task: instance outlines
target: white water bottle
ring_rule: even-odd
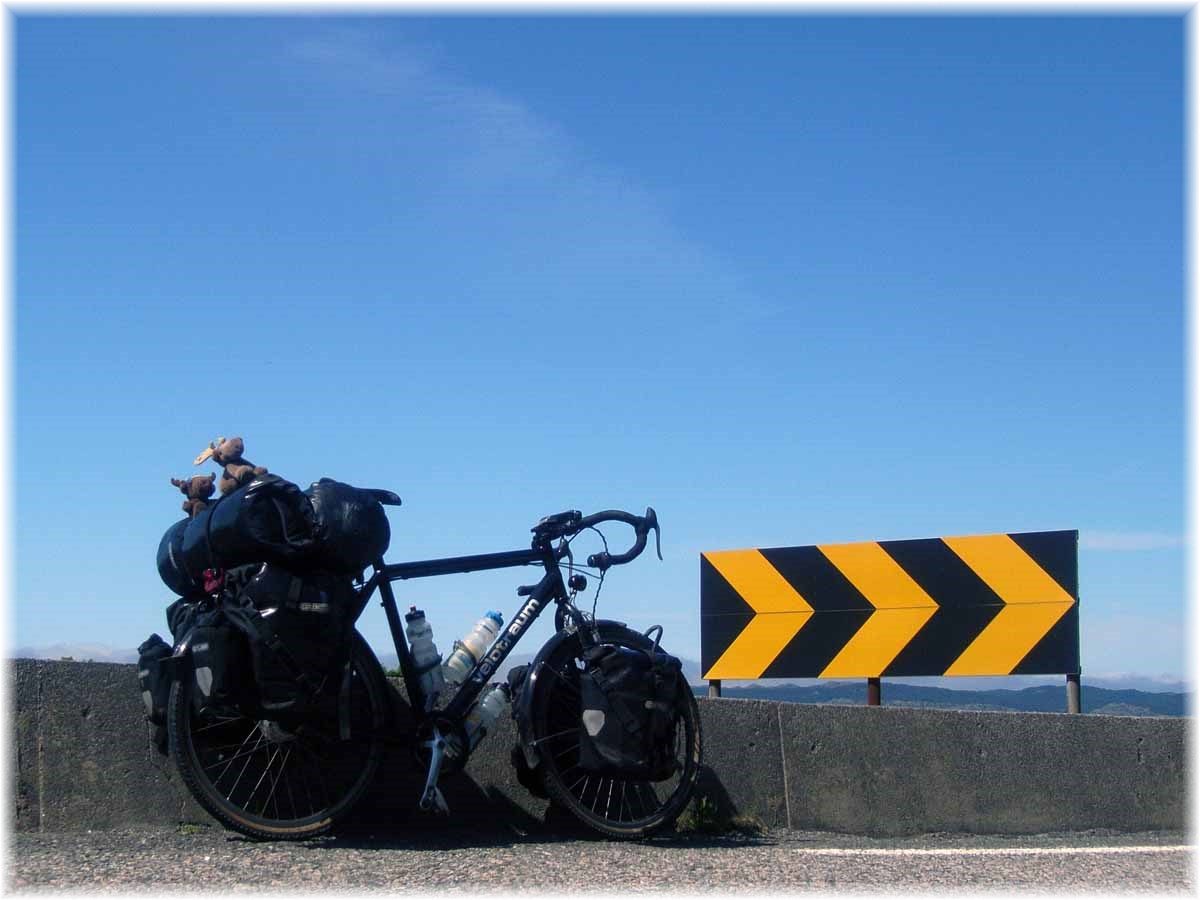
[[[406,624],[406,633],[415,670],[420,674],[420,682],[425,699],[425,710],[431,709],[444,685],[440,656],[433,640],[432,628],[427,621],[424,612],[413,606],[405,616]]]
[[[468,675],[487,650],[498,635],[502,624],[502,615],[496,611],[489,611],[462,640],[455,642],[454,649],[444,667],[445,680],[453,684],[459,684],[465,680]]]
[[[484,697],[475,704],[464,723],[469,739],[472,750],[490,730],[509,701],[509,692],[507,684],[495,683]]]

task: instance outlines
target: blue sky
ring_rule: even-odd
[[[645,557],[606,580],[600,611],[642,627],[661,621],[675,653],[699,657],[698,555],[701,550],[1079,528],[1083,673],[1184,674],[1184,26],[1182,17],[461,17],[17,17],[14,28],[16,552],[13,646],[84,640],[128,648],[166,624],[153,555],[182,498],[169,483],[214,436],[242,434],[249,459],[304,485],[324,475],[399,492],[390,560],[523,547],[538,517],[565,508],[658,508],[666,561]],[[400,600],[424,606],[446,645],[487,608],[516,609],[512,571],[407,583]],[[382,612],[370,607],[360,626],[381,652],[388,642]]]

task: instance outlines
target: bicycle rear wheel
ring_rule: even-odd
[[[198,713],[192,700],[193,678],[180,679],[172,686],[168,715],[170,750],[186,787],[203,807],[226,826],[258,840],[297,840],[323,834],[351,809],[373,779],[381,757],[389,707],[388,689],[377,659],[358,632],[354,633],[350,657],[350,688],[348,704],[339,700],[339,685],[317,699],[312,712],[297,722],[287,723],[255,719],[232,707]],[[350,738],[341,739],[347,725]]]
[[[552,653],[538,677],[547,679],[546,687],[538,692],[532,712],[536,745],[540,755],[544,784],[551,798],[592,829],[610,838],[637,839],[671,826],[691,799],[701,765],[701,733],[698,706],[688,684],[682,681],[676,698],[674,748],[677,770],[669,780],[658,782],[618,778],[590,773],[579,767],[580,738],[580,670],[577,664],[583,649],[577,638],[571,638]],[[602,641],[644,651],[654,646],[648,638],[629,629],[600,626]]]

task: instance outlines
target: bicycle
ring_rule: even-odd
[[[612,839],[636,839],[670,827],[692,798],[701,764],[701,730],[697,703],[685,679],[680,678],[673,710],[674,775],[662,782],[593,774],[579,767],[580,667],[586,649],[605,642],[634,650],[657,652],[661,625],[641,634],[614,620],[597,620],[574,605],[576,596],[588,587],[586,575],[576,570],[570,541],[589,528],[599,533],[606,549],[588,557],[586,569],[598,575],[597,598],[608,569],[639,557],[653,529],[658,557],[662,558],[657,515],[651,507],[643,517],[612,509],[585,516],[575,509],[542,518],[534,527],[530,549],[392,564],[377,559],[368,578],[356,589],[355,622],[377,589],[385,612],[415,723],[414,760],[427,774],[418,803],[421,809],[448,812],[438,782],[463,768],[475,747],[464,725],[489,679],[548,605],[555,604],[555,633],[535,656],[511,705],[520,741],[512,754],[520,782],[536,793],[539,789],[593,830]],[[268,718],[234,708],[204,708],[191,701],[196,679],[176,676],[170,691],[167,728],[170,751],[189,791],[208,812],[228,827],[255,839],[301,839],[323,834],[347,816],[376,775],[391,726],[390,688],[373,650],[354,626],[342,677],[319,691],[300,719]],[[517,587],[525,602],[442,708],[427,696],[413,660],[391,584],[397,581],[526,565],[542,565],[545,574],[536,584]],[[599,524],[616,521],[634,527],[635,542],[625,553],[611,554]],[[191,651],[184,638],[174,655],[186,659]],[[376,490],[375,495],[398,505],[396,495]]]

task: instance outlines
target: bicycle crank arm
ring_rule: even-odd
[[[420,810],[427,811],[434,809],[445,814],[449,814],[449,808],[437,784],[442,764],[445,754],[445,740],[435,725],[431,740],[422,743],[431,750],[430,765],[426,781],[419,804]]]

